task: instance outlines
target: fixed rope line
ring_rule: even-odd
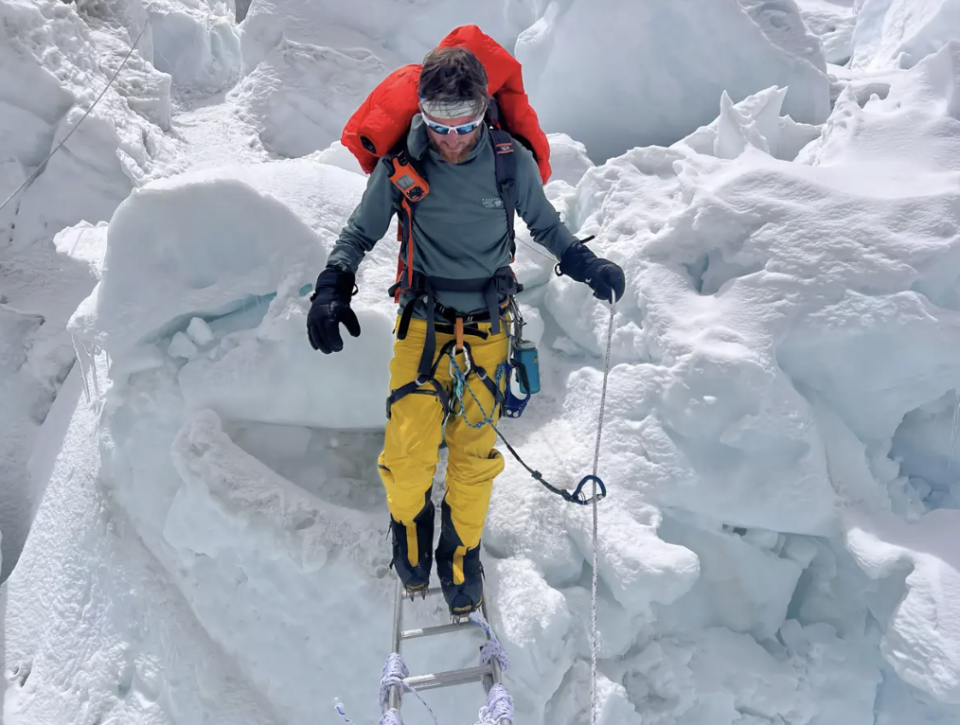
[[[606,397],[610,366],[615,314],[615,298],[611,297],[610,317],[608,326],[607,339],[599,418],[593,468],[592,485],[593,492],[592,501],[592,578],[591,613],[591,725],[596,725],[597,717],[596,688],[597,658],[597,606],[598,584],[598,508],[597,487],[600,450]]]
[[[24,189],[36,179],[56,152],[62,147],[97,105],[107,91],[112,85],[131,56],[150,21],[148,17],[125,57],[103,90],[79,120],[59,143],[53,148],[47,156],[28,177],[0,206],[0,212]]]

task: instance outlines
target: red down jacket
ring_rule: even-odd
[[[407,131],[414,115],[418,112],[418,89],[421,64],[409,64],[394,71],[377,86],[346,123],[340,141],[355,155],[364,171],[371,173],[380,157],[393,148]],[[539,120],[524,90],[521,65],[504,48],[474,25],[464,25],[455,29],[442,40],[438,47],[465,46],[473,52],[485,67],[489,80],[488,92],[496,97],[500,105],[504,124],[511,133],[528,141],[537,160],[542,181],[546,183],[551,175],[549,143],[539,124]]]

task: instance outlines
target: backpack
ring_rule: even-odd
[[[464,25],[453,30],[440,42],[438,47],[466,47],[476,55],[488,74],[488,91],[498,102],[502,117],[500,121],[504,128],[531,151],[537,161],[543,184],[548,181],[552,172],[549,161],[550,147],[524,89],[520,63],[504,48],[474,25]],[[406,135],[413,117],[418,111],[418,89],[421,64],[408,64],[391,73],[373,90],[345,124],[341,138],[342,144],[352,152],[366,173],[372,173],[378,160],[394,149]]]

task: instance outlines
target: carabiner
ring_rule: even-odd
[[[587,498],[583,491],[584,486],[591,481],[596,481],[599,490],[595,497],[597,502],[603,500],[606,496],[606,489],[604,484],[599,477],[592,475],[586,475],[580,482],[574,492],[570,496],[569,500],[580,505],[589,505],[594,501],[594,497]]]

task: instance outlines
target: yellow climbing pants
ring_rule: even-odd
[[[424,506],[426,492],[431,488],[444,435],[444,411],[433,386],[428,383],[414,393],[408,394],[394,403],[386,426],[384,447],[378,459],[380,475],[385,486],[389,510],[393,517],[409,529],[415,528],[414,519]],[[447,465],[446,476],[446,501],[450,508],[453,525],[464,547],[469,550],[478,546],[486,517],[494,478],[502,472],[505,464],[501,453],[494,448],[497,433],[489,424],[475,429],[466,422],[477,424],[494,411],[495,399],[480,379],[471,374],[468,383],[477,400],[465,390],[463,396],[463,415],[450,416],[446,424]],[[411,319],[407,336],[394,342],[394,355],[390,364],[390,389],[395,390],[416,379],[426,337],[426,320]],[[464,338],[470,347],[474,364],[485,369],[493,381],[499,365],[505,362],[508,354],[508,339],[502,323],[499,334],[490,336],[490,322],[476,324],[488,336],[486,340],[469,334]],[[448,392],[453,389],[448,357],[446,353],[437,368],[436,378]],[[436,332],[436,353],[445,345],[454,335]],[[457,354],[457,363],[464,369],[463,354]],[[501,383],[501,392],[507,387],[505,378]]]

